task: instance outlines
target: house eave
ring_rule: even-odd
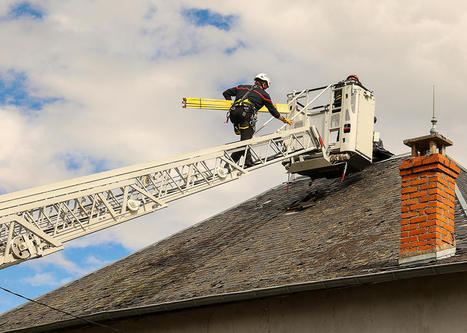
[[[354,286],[387,282],[412,278],[462,272],[467,271],[467,261],[462,261],[453,263],[429,265],[391,270],[368,274],[356,275],[329,279],[267,288],[253,289],[245,291],[225,293],[192,298],[184,300],[116,310],[105,311],[82,317],[88,320],[99,322],[104,322],[109,320],[122,319],[138,315],[142,315],[167,312],[203,306],[250,300],[274,296],[279,296],[296,293],[310,291]],[[12,332],[42,332],[45,330],[58,329],[89,324],[79,319],[71,319],[37,326],[33,326],[4,331],[5,333]]]

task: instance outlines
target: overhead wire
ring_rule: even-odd
[[[83,321],[89,324],[95,325],[100,327],[109,329],[113,331],[118,332],[125,333],[125,331],[115,328],[111,327],[107,325],[96,322],[85,318],[80,316],[75,315],[63,310],[61,310],[46,304],[45,303],[34,300],[22,295],[5,288],[0,286],[0,289],[4,291],[29,301],[43,306],[49,308],[53,310],[70,316],[76,319],[82,320]]]

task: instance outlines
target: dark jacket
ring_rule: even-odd
[[[279,118],[280,114],[277,110],[273,104],[269,95],[266,91],[256,86],[249,94],[246,99],[248,101],[258,110],[265,105],[268,110],[275,118]],[[226,100],[231,100],[231,97],[235,97],[235,100],[240,100],[243,96],[251,87],[251,85],[241,85],[228,89],[223,92],[223,97],[224,96]]]

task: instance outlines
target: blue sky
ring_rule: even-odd
[[[49,0],[0,2],[0,122],[2,126],[0,152],[0,189],[10,192],[123,166],[153,161],[237,140],[230,126],[224,125],[225,113],[189,111],[181,108],[181,97],[222,98],[222,90],[241,83],[249,83],[257,73],[266,72],[273,80],[268,91],[275,102],[284,103],[289,91],[326,85],[344,78],[350,73],[357,73],[365,85],[375,91],[378,129],[387,149],[395,153],[407,152],[402,139],[428,132],[431,115],[431,86],[436,82],[440,114],[438,125],[442,133],[456,143],[448,152],[467,167],[466,149],[467,132],[463,123],[466,100],[464,82],[467,75],[467,53],[461,32],[467,29],[466,4],[460,2],[458,7],[398,0],[371,4],[362,0],[349,2],[307,1],[288,2],[260,0],[239,6],[237,1],[207,2],[202,7],[199,0],[173,1],[138,0],[113,2],[84,0]],[[167,209],[95,234],[81,243],[65,244],[65,250],[56,255],[10,267],[0,271],[0,285],[31,297],[38,295],[223,210],[287,179],[282,165],[275,165],[232,183],[171,204]],[[24,301],[0,291],[0,313]],[[261,114],[260,122],[269,118]]]
[[[55,261],[63,263],[61,266],[55,265],[51,261],[34,260],[0,270],[0,276],[1,286],[30,298],[34,298],[73,280],[96,269],[123,257],[131,253],[119,244],[111,243],[107,243],[96,246],[88,246],[84,248],[67,248],[55,255],[51,255],[48,257],[55,256]],[[0,313],[25,302],[25,300],[16,296],[0,290]]]
[[[16,19],[24,17],[28,17],[34,19],[42,19],[44,15],[44,13],[41,9],[40,7],[34,5],[29,2],[25,1],[20,1],[22,2],[13,3],[9,8],[8,14],[8,18],[12,19]]]
[[[212,26],[225,31],[229,31],[238,19],[238,17],[233,15],[224,15],[224,16],[219,13],[206,9],[192,8],[187,9],[183,9],[182,12],[183,17],[190,23],[200,27],[207,26]]]
[[[35,111],[40,110],[47,104],[53,103],[62,100],[57,97],[43,97],[35,96],[30,88],[27,75],[23,72],[18,72],[13,69],[9,69],[3,72],[0,72],[0,106],[8,106],[10,105],[18,107],[20,111]]]

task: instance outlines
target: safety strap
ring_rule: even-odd
[[[256,83],[255,85],[254,83],[243,96],[239,102],[234,101],[234,102],[232,105],[232,106],[226,114],[226,119],[225,124],[227,124],[229,120],[230,110],[231,112],[232,108],[238,105],[241,105],[251,92],[253,89],[257,87]],[[255,111],[256,113],[256,110]]]
[[[257,87],[257,85],[255,84],[251,86],[248,90],[243,96],[241,100],[237,103],[233,102],[235,103],[232,105],[238,104],[236,105],[241,104],[243,103],[243,102],[248,96],[255,87]]]

